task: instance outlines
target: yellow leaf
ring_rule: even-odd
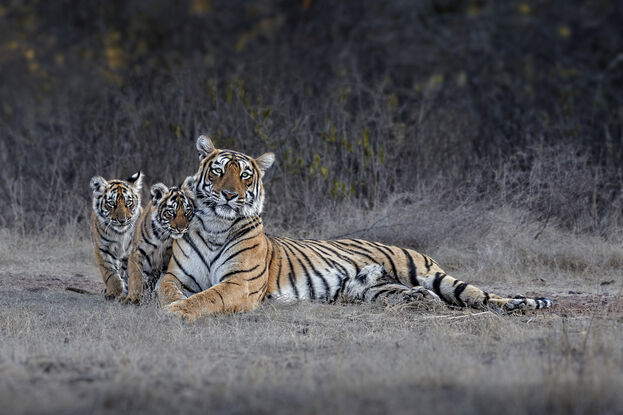
[[[558,35],[563,38],[567,38],[570,37],[571,33],[571,29],[566,25],[562,25],[558,27]]]
[[[108,66],[114,70],[122,68],[125,64],[125,53],[121,47],[117,46],[110,46],[105,49],[105,53],[107,60]]]
[[[189,11],[191,15],[199,16],[204,15],[210,12],[212,8],[212,0],[192,0],[190,3],[190,9]]]
[[[519,10],[522,14],[527,15],[531,14],[532,8],[531,10],[531,6],[527,3],[523,2],[525,3],[521,3],[519,7]]]
[[[323,178],[323,179],[327,179],[329,171],[327,167],[323,166],[320,169],[321,174]]]
[[[468,7],[467,12],[468,16],[473,17],[475,17],[479,15],[481,10],[480,6],[477,4],[473,3]]]

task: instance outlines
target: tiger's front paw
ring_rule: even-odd
[[[172,314],[183,320],[190,322],[196,321],[199,316],[199,314],[189,303],[187,299],[186,299],[176,301],[164,306],[165,312]]]

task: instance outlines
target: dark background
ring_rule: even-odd
[[[346,202],[372,208],[397,192],[408,192],[444,206],[475,202],[525,208],[542,223],[554,222],[570,230],[608,236],[622,223],[621,166],[623,159],[623,4],[619,1],[364,1],[360,0],[246,1],[2,1],[0,8],[0,198],[3,208],[0,226],[23,234],[70,229],[86,235],[91,195],[88,183],[91,176],[126,177],[141,168],[147,175],[147,187],[158,180],[172,186],[197,169],[196,136],[208,133],[218,146],[257,155],[274,150],[278,161],[267,179],[267,217],[288,227],[311,220],[319,209]]]

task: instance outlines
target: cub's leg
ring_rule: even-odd
[[[104,280],[106,287],[105,294],[105,298],[111,300],[120,297],[123,293],[124,289],[124,285],[123,281],[121,277],[117,272],[109,270],[104,270]]]
[[[143,278],[142,259],[137,257],[136,250],[134,250],[131,255],[128,264],[128,294],[121,302],[126,303],[139,304],[141,300],[143,289]]]
[[[118,263],[113,264],[109,261],[105,262],[98,248],[95,252],[96,261],[101,271],[103,281],[106,287],[104,295],[106,299],[114,299],[120,297],[123,293],[125,286],[124,282],[120,274],[119,269],[120,267]]]
[[[439,297],[433,292],[421,286],[411,287],[401,283],[387,272],[383,266],[378,264],[373,264],[365,267],[353,278],[348,278],[343,282],[342,298],[346,300],[355,301],[386,302],[400,303],[403,302],[411,302],[415,300],[427,300],[440,303]]]

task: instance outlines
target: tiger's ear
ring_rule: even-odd
[[[99,176],[93,176],[90,181],[90,187],[92,188],[94,196],[95,195],[100,195],[104,193],[105,187],[107,183],[105,179],[103,177]]]
[[[187,177],[186,177],[181,187],[184,191],[187,191],[192,193],[195,182],[195,177],[193,176],[189,176]]]
[[[257,158],[256,161],[259,167],[263,174],[272,166],[275,160],[275,156],[274,153],[270,152],[262,155]]]
[[[144,176],[142,172],[143,171],[139,171],[130,176],[127,180],[137,192],[141,190],[142,186],[142,181]]]
[[[215,149],[214,145],[209,137],[205,135],[200,135],[197,140],[196,147],[199,153],[199,157],[200,161],[210,155]]]
[[[154,205],[156,205],[164,196],[168,190],[168,188],[162,183],[157,183],[153,185],[152,186],[150,191],[151,195],[151,198]]]

